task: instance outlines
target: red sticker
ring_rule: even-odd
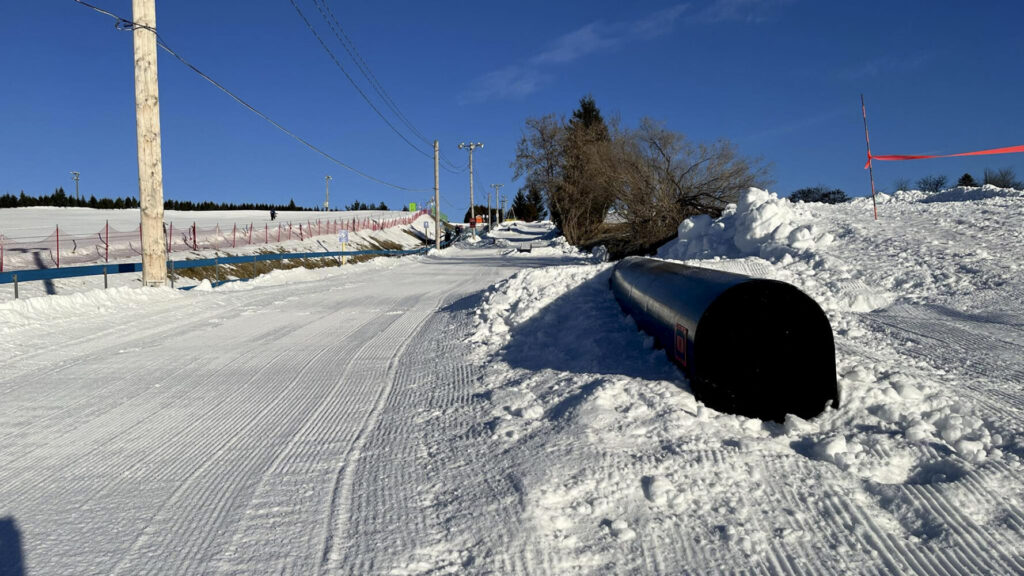
[[[686,327],[677,323],[675,329],[675,356],[682,366],[687,367],[687,349],[688,331]]]

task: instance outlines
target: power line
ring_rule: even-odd
[[[384,102],[399,119],[421,140],[427,145],[431,145],[430,141],[416,128],[400,110],[377,79],[372,70],[359,53],[358,50],[337,19],[326,0],[314,0],[320,13],[361,72]]]
[[[321,16],[333,33],[363,76],[390,111],[420,140],[428,146],[432,146],[432,142],[423,135],[400,109],[381,84],[367,62],[362,57],[355,45],[335,16],[326,0],[312,0]],[[330,51],[326,50],[367,102],[383,119],[383,115],[371,104],[365,94],[358,87]],[[441,151],[440,156],[444,163],[451,167],[442,167],[452,173],[458,173],[458,167],[454,164]],[[392,129],[398,131],[389,123]],[[292,1],[293,6],[297,5]]]
[[[389,121],[372,102],[365,93],[358,85],[324,41],[301,10],[295,0],[289,0],[309,30],[316,38],[335,64],[341,71],[364,100],[390,129],[412,148],[426,157],[432,159],[432,154],[426,152],[416,146]]]
[[[426,188],[411,188],[398,185],[379,179],[357,169],[339,160],[286,128],[257,109],[191,64],[166,44],[154,28],[147,26],[140,26],[131,21],[99,8],[81,0],[74,1],[93,10],[116,19],[115,27],[119,30],[132,30],[139,28],[149,30],[156,36],[158,45],[194,72],[225,93],[240,104],[297,141],[342,167],[366,179],[395,189],[412,192],[421,192],[431,190]]]

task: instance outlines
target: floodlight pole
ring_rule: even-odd
[[[463,143],[458,144],[459,149],[468,149],[469,157],[470,194],[471,229],[474,237],[476,237],[475,222],[475,211],[473,189],[473,150],[476,148],[481,148],[485,145],[479,142],[475,143],[471,142],[469,144]]]
[[[76,192],[75,196],[76,200],[79,199],[79,180],[80,172],[75,171],[71,171],[72,176],[76,186],[75,190]]]
[[[495,191],[495,203],[496,207],[499,207],[499,225],[500,223],[500,202],[499,198],[500,194],[500,190],[503,186],[503,184],[491,184],[491,186]],[[489,206],[488,211],[488,215],[489,229],[491,226],[491,211]]]
[[[136,110],[142,254],[142,281],[144,286],[156,287],[165,285],[167,276],[166,251],[163,227],[163,211],[162,168],[158,89],[156,19],[155,0],[132,0],[133,36],[135,71],[135,98]]]
[[[435,248],[440,250],[440,226],[439,203],[439,144],[437,139],[433,142],[434,154],[434,207],[435,229]]]

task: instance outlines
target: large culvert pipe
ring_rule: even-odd
[[[816,302],[791,284],[646,258],[629,257],[616,264],[609,283],[621,307],[664,348],[671,359],[684,369],[696,398],[715,410],[768,420],[782,421],[788,413],[807,419],[820,414],[829,405],[839,408],[833,335],[829,321]]]

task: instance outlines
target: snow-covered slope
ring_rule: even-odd
[[[754,189],[721,218],[684,222],[678,239],[659,256],[792,283],[819,301],[834,327],[842,406],[813,419],[774,424],[715,412],[694,401],[685,379],[619,309],[607,286],[611,264],[567,246],[548,225],[512,225],[442,252],[339,268],[274,272],[256,281],[200,291],[67,289],[71,294],[0,303],[0,536],[0,570],[17,564],[30,573],[649,574],[716,573],[815,574],[1024,574],[1024,286],[1023,197],[1012,190],[970,189],[880,198],[880,221],[872,221],[870,198],[842,205],[793,204]],[[801,362],[800,349],[779,361]]]

